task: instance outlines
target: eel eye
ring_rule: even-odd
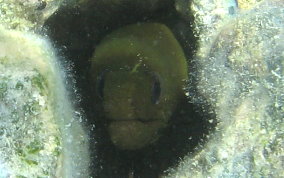
[[[100,73],[97,78],[97,85],[96,83],[97,87],[97,93],[100,98],[103,99],[103,97],[104,93],[103,93],[105,81],[105,71],[104,71]]]
[[[161,92],[160,82],[158,78],[159,77],[155,77],[154,84],[153,82],[152,89],[152,93],[151,100],[153,104],[158,104],[159,102],[159,100]]]

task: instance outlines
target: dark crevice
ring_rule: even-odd
[[[60,9],[51,17],[45,22],[45,34],[49,36],[61,55],[67,60],[74,64],[73,70],[76,82],[76,87],[82,98],[81,105],[85,112],[88,121],[86,124],[90,130],[92,162],[90,168],[92,172],[92,176],[101,178],[116,177],[120,178],[127,177],[156,178],[163,174],[163,172],[169,168],[177,165],[181,158],[188,154],[193,153],[198,144],[204,144],[205,137],[210,131],[214,129],[215,124],[209,124],[208,120],[216,117],[204,111],[204,108],[208,107],[203,100],[197,104],[188,102],[191,100],[185,98],[180,105],[170,121],[169,127],[161,132],[162,137],[154,144],[140,150],[132,151],[123,151],[114,147],[110,140],[105,128],[105,124],[97,118],[102,117],[102,109],[94,110],[94,105],[90,75],[90,59],[97,45],[105,35],[118,28],[126,25],[141,22],[159,22],[167,25],[173,32],[183,48],[189,63],[189,75],[190,81],[189,94],[198,96],[196,88],[196,70],[198,64],[192,60],[197,46],[197,37],[194,36],[192,26],[193,19],[184,19],[176,12],[173,2],[169,1],[167,5],[150,12],[144,9],[139,9],[136,4],[124,5],[123,9],[117,10],[113,9],[109,10],[108,7],[103,6],[89,9],[85,7],[84,10],[77,7],[71,8],[64,7]],[[96,129],[91,129],[94,124]]]

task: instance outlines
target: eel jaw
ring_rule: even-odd
[[[146,121],[136,120],[130,119],[132,120],[111,120],[108,126],[108,132],[110,136],[111,140],[114,145],[120,149],[127,150],[133,150],[140,149],[156,141],[159,137],[158,131],[162,128],[166,128],[166,124],[160,120],[150,120]]]

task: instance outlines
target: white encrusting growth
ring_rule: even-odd
[[[0,30],[0,177],[69,177],[85,177],[88,173],[88,167],[89,161],[87,136],[83,129],[82,125],[79,121],[79,116],[75,114],[71,104],[66,93],[62,69],[60,68],[54,52],[48,41],[39,36],[33,34],[10,30],[9,31],[1,27]]]
[[[201,47],[197,52],[196,59],[199,65],[198,86],[199,91],[213,107],[218,123],[214,131],[209,137],[208,142],[198,148],[195,154],[190,154],[181,161],[177,168],[171,168],[168,177],[277,177],[283,177],[283,157],[284,153],[283,144],[284,127],[283,114],[284,68],[283,38],[284,32],[284,3],[280,0],[273,0],[265,1],[246,11],[240,9],[241,13],[232,18],[227,14],[216,16],[214,9],[209,9],[208,0],[195,0],[193,5],[198,26]],[[215,20],[222,20],[215,25],[212,20],[209,24],[206,23],[207,15],[212,17],[220,17]],[[224,0],[216,0],[215,6],[219,2],[224,2]]]

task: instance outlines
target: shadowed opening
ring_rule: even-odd
[[[87,118],[86,128],[89,128],[91,140],[92,163],[90,167],[93,177],[142,177],[153,178],[161,176],[168,168],[177,166],[181,158],[196,151],[197,146],[206,142],[206,135],[214,129],[216,122],[210,123],[207,121],[215,118],[214,114],[209,114],[210,107],[202,97],[197,92],[196,86],[197,64],[194,60],[194,54],[197,47],[197,38],[193,32],[193,17],[186,19],[180,16],[174,7],[173,1],[169,0],[166,4],[152,11],[142,9],[133,4],[124,4],[122,8],[118,10],[105,6],[93,8],[91,3],[90,8],[70,7],[63,7],[56,12],[53,16],[46,21],[44,31],[51,39],[61,55],[67,60],[74,64],[73,70],[76,81],[76,85],[82,97],[80,105],[85,111]],[[91,64],[90,59],[98,44],[107,34],[116,29],[129,24],[137,23],[139,22],[156,22],[165,24],[170,28],[181,45],[185,53],[187,59],[189,72],[188,91],[189,98],[185,98],[181,101],[173,115],[168,127],[160,132],[161,136],[157,142],[141,149],[132,151],[118,150],[112,143],[106,130],[106,123],[99,119],[105,114],[102,114],[103,108],[94,110],[95,101],[93,99],[93,91],[91,85],[90,68]],[[152,101],[157,103],[161,90],[159,81],[158,80],[153,83],[152,92],[153,92]],[[97,82],[103,87],[103,74]],[[102,89],[100,89],[101,94],[102,96]]]

